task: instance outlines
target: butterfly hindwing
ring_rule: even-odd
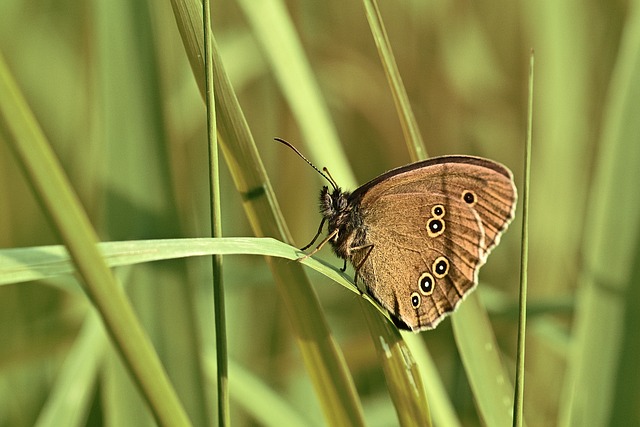
[[[386,208],[375,209],[366,219],[372,225],[367,232],[367,243],[373,246],[359,272],[369,292],[387,309],[400,317],[413,329],[433,328],[446,313],[453,311],[466,293],[474,287],[476,271],[481,262],[480,247],[484,236],[475,213],[461,202],[439,194],[421,195],[409,193],[386,196],[379,200],[382,206],[402,208],[403,215],[401,222]],[[442,224],[441,231],[434,232],[428,229],[429,220],[436,220]],[[437,218],[432,215],[434,208],[442,208],[443,214]],[[417,296],[419,300],[416,305],[411,299]],[[425,281],[421,287],[421,279]]]
[[[385,179],[366,184],[354,193],[358,198],[365,232],[365,245],[373,245],[370,251],[354,251],[351,261],[356,267],[364,260],[358,272],[370,294],[375,298],[403,324],[414,330],[434,328],[448,313],[453,312],[464,296],[476,287],[478,270],[512,218],[515,201],[515,189],[507,169],[487,160],[479,159],[477,164],[469,164],[465,157],[466,163],[438,163],[408,170],[384,175]]]

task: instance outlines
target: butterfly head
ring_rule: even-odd
[[[339,187],[331,190],[325,185],[320,192],[320,209],[321,215],[325,218],[329,225],[329,232],[333,231],[334,229],[343,227],[348,222],[352,208],[348,200],[349,192],[343,192]]]
[[[364,239],[364,229],[359,211],[358,203],[353,201],[350,197],[351,193],[342,191],[339,187],[331,189],[325,185],[320,194],[320,211],[323,218],[328,224],[327,233],[334,236],[329,241],[333,247],[335,254],[344,259],[351,259],[351,248],[361,244]]]
[[[320,194],[320,211],[323,218],[320,228],[326,222],[328,226],[329,241],[333,247],[335,253],[340,257],[346,259],[351,257],[351,248],[363,243],[365,231],[362,218],[359,212],[359,198],[353,199],[350,192],[343,192],[326,168],[320,170],[314,165],[292,145],[279,137],[274,139],[286,145],[322,176],[331,186],[324,186]],[[304,249],[308,247],[315,241],[315,237]]]

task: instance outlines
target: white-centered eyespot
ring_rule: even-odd
[[[424,272],[418,280],[419,290],[424,295],[430,295],[433,293],[434,287],[435,282],[433,276],[428,272]]]
[[[412,306],[415,309],[419,308],[421,303],[421,299],[420,295],[416,292],[413,292],[410,296]]]
[[[441,278],[447,275],[449,268],[449,263],[448,259],[443,256],[439,256],[434,262],[432,266],[433,273],[437,278]]]
[[[443,205],[441,204],[437,204],[432,207],[431,212],[434,218],[442,218],[445,214],[445,209]]]
[[[438,218],[430,218],[427,222],[426,226],[429,237],[433,238],[437,237],[443,233],[446,227],[444,219]]]

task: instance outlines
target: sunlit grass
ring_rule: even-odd
[[[376,426],[410,422],[413,401],[397,402],[406,380],[421,377],[434,425],[493,425],[510,419],[515,371],[521,204],[514,222],[482,270],[477,295],[434,331],[413,335],[382,332],[394,347],[390,365],[383,364],[371,319],[386,321],[351,285],[352,269],[340,275],[341,262],[326,249],[303,264],[293,261],[318,228],[319,176],[272,138],[289,139],[320,167],[326,166],[346,190],[412,159],[381,57],[362,1],[313,3],[265,1],[213,2],[213,32],[217,42],[216,107],[222,152],[220,174],[223,236],[271,236],[282,242],[253,239],[248,247],[234,241],[224,260],[232,426],[276,423],[279,412],[292,424],[323,425],[342,420]],[[529,293],[524,417],[528,426],[638,423],[639,375],[633,368],[638,350],[637,317],[638,201],[638,81],[639,23],[636,2],[615,8],[605,1],[576,4],[547,0],[525,3],[381,2],[379,13],[407,98],[402,105],[411,110],[429,155],[461,153],[488,157],[509,165],[522,189],[529,50],[536,49],[536,70],[530,213]],[[142,238],[167,243],[164,257],[140,251],[105,257],[123,285],[193,425],[216,425],[215,348],[211,263],[196,254],[198,243],[183,238],[209,236],[209,202],[201,29],[199,1],[57,4],[0,1],[0,50],[100,239],[133,248]],[[7,129],[16,121],[6,111],[0,119],[0,248],[0,344],[0,426],[54,425],[153,424],[153,419],[67,261],[50,261],[62,243],[9,149]],[[402,373],[396,363],[407,345],[415,363]],[[285,256],[266,260],[248,253]],[[504,414],[496,406],[505,394]]]

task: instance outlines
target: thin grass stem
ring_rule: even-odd
[[[527,281],[528,259],[528,212],[530,180],[531,148],[532,133],[533,99],[534,59],[534,53],[532,49],[530,57],[528,107],[527,128],[524,167],[523,202],[523,216],[521,250],[520,285],[519,308],[519,324],[518,331],[515,390],[514,399],[514,406],[513,427],[519,427],[523,425],[523,412],[525,349],[526,315]]]
[[[212,64],[213,52],[211,44],[212,35],[211,28],[211,12],[209,0],[203,0],[203,25],[205,56],[204,60],[205,68],[205,97],[207,117],[207,127],[209,166],[209,180],[211,224],[211,237],[222,237],[219,169],[217,134],[217,126],[215,110],[214,83],[213,68]],[[222,266],[222,255],[213,255],[212,260],[212,268],[213,274],[212,278],[214,301],[214,312],[216,343],[218,422],[218,426],[226,426],[230,424],[229,407],[228,376],[228,362],[224,294]]]

